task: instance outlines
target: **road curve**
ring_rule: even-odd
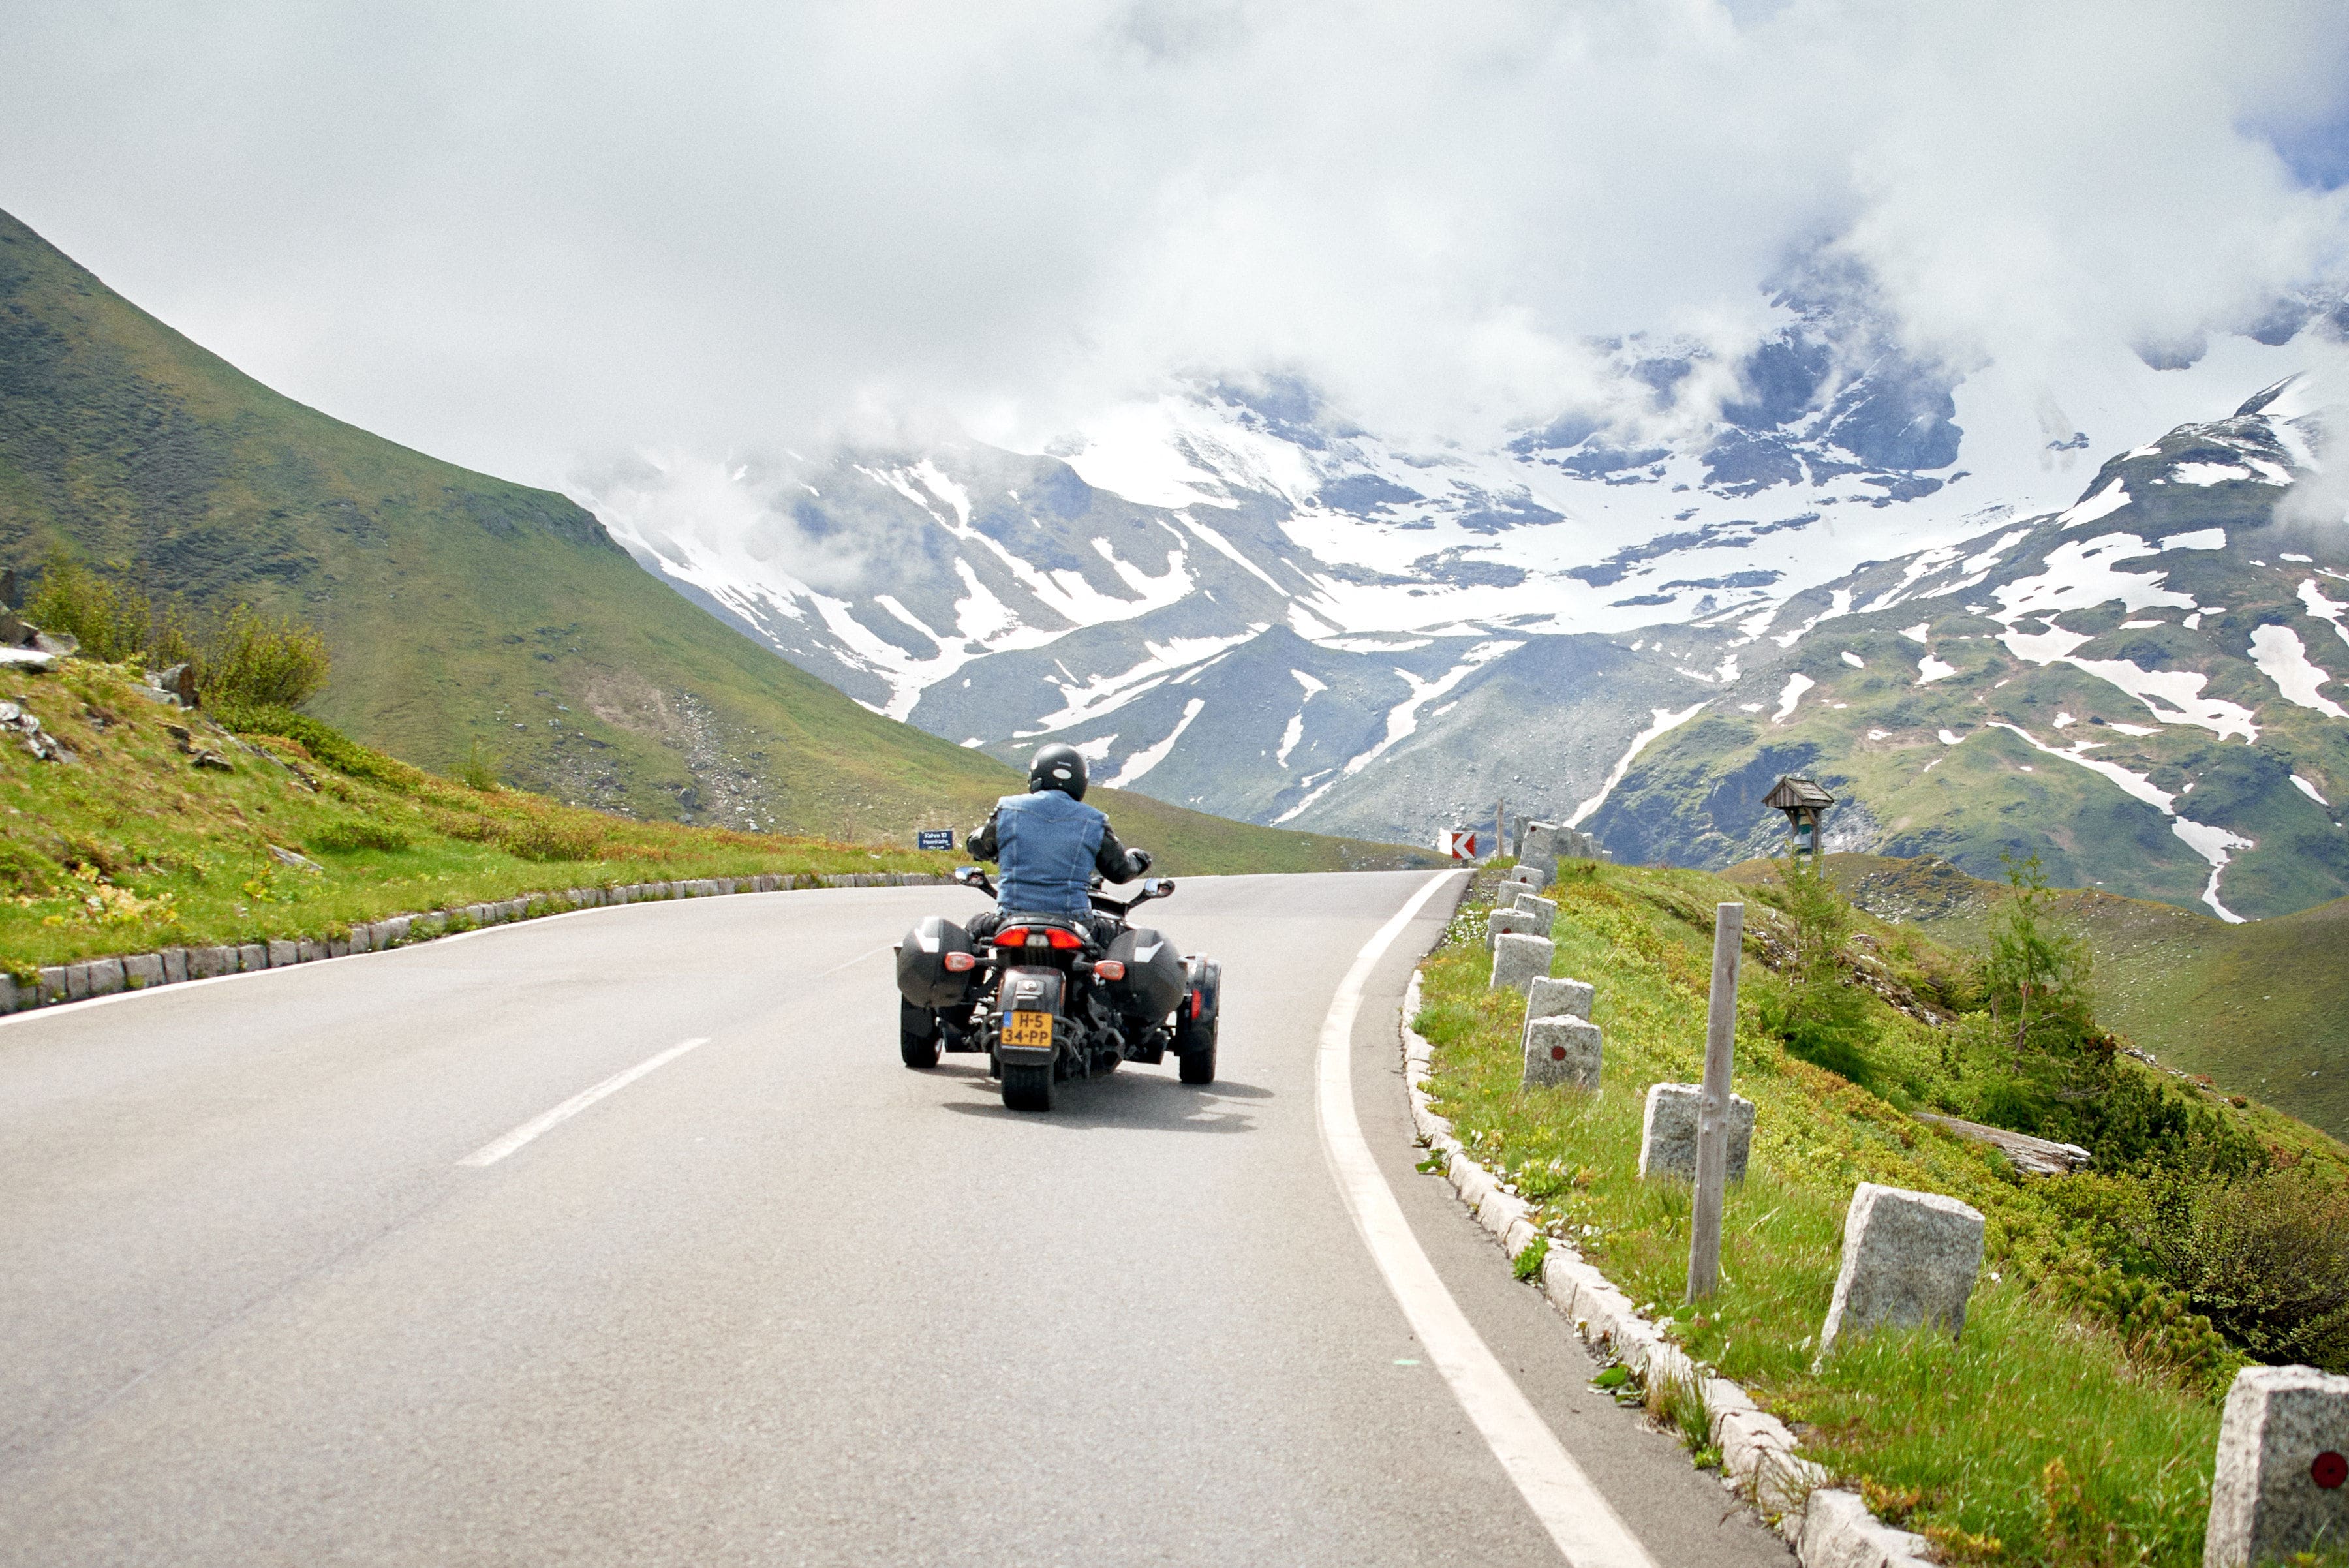
[[[0,1562],[26,1564],[626,1563],[1557,1563],[1559,1553],[1420,1345],[1350,1218],[1316,1129],[1316,1041],[1341,976],[1424,874],[1192,879],[1151,915],[1183,945],[1225,961],[1222,1080],[1206,1091],[1179,1085],[1171,1064],[1066,1087],[1050,1116],[1006,1114],[975,1058],[915,1073],[896,1062],[887,947],[920,913],[981,908],[964,889],[900,888],[748,896],[592,911],[417,947],[28,1015],[0,1025]],[[1435,1179],[1414,1175],[1394,1037],[1395,1002],[1451,907],[1435,897],[1370,975],[1354,1034],[1353,1089],[1361,1127],[1422,1248],[1502,1366],[1660,1565],[1779,1564],[1788,1556],[1667,1440],[1588,1387],[1585,1354]]]

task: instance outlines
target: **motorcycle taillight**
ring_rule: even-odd
[[[1083,946],[1083,940],[1073,932],[1055,928],[1046,928],[1046,933],[1050,947],[1062,950],[1077,950]]]
[[[997,946],[1014,947],[1025,945],[1030,932],[1026,928],[1009,928],[999,930],[994,936],[993,940]]]
[[[1093,973],[1097,979],[1111,982],[1122,981],[1126,976],[1126,967],[1123,961],[1106,959],[1098,961],[1094,966]]]

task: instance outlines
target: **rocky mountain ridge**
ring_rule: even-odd
[[[1423,843],[1444,824],[1489,819],[1494,805],[1597,827],[1621,856],[1723,865],[1768,836],[1759,817],[1659,804],[1657,770],[1703,753],[1826,755],[1778,743],[1810,722],[1802,700],[1763,737],[1723,731],[1775,712],[1786,682],[1823,635],[1858,636],[1893,605],[2072,572],[2061,621],[2032,621],[2034,600],[1953,639],[1992,638],[2015,668],[2088,680],[2106,652],[2084,594],[2137,545],[2087,546],[2125,524],[2251,541],[2290,485],[2315,472],[2319,431],[2305,400],[2233,413],[2248,390],[2286,379],[2329,354],[2338,324],[2323,314],[2211,342],[2189,366],[2136,358],[2081,368],[2062,396],[2005,384],[1993,366],[1961,378],[1906,358],[1848,286],[1782,296],[1784,329],[1733,367],[1667,344],[1616,345],[1617,400],[1486,451],[1408,449],[1340,421],[1300,383],[1206,384],[1112,411],[1050,451],[1021,454],[971,442],[620,478],[589,499],[631,553],[697,600],[878,711],[1015,763],[1045,735],[1075,742],[1123,787],[1257,821]],[[2158,771],[2128,794],[2109,771],[2104,784],[2157,818],[2183,863],[2116,868],[2144,895],[2203,905],[2218,853],[2250,866],[2254,831]],[[1968,812],[1890,810],[1857,786],[1836,827],[1855,847],[1920,833],[1972,870],[1995,872],[1997,853],[2071,830],[2026,808],[2015,831],[1992,835]],[[2051,518],[2114,517],[2116,482],[2137,510],[2052,559],[2041,546]],[[1710,421],[1671,431],[1672,400],[1709,377],[1727,387]],[[2264,910],[2333,895],[2313,870],[2248,901]],[[1929,625],[1925,655],[1954,665],[1929,691],[1972,694],[1975,683]],[[2209,601],[2264,613],[2276,585],[2213,586]],[[2090,422],[2108,445],[2174,431],[2095,472]],[[2263,574],[2221,546],[2192,575]],[[2093,849],[2075,857],[2084,884],[2116,869]],[[2141,722],[2117,711],[2092,729]]]
[[[1804,593],[1768,615],[1671,634],[1671,658],[1717,657],[1714,687],[1640,751],[1585,822],[1621,856],[1714,865],[1768,851],[1785,829],[1759,798],[1780,772],[1810,773],[1842,798],[1826,825],[1829,847],[1903,856],[1939,853],[1977,875],[1996,874],[2000,855],[2040,855],[2054,881],[2199,908],[2229,920],[2287,914],[2349,894],[2349,709],[2331,670],[2349,668],[2349,545],[2339,512],[2283,504],[2297,485],[2316,483],[2326,425],[2314,388],[2298,380],[2261,390],[2225,419],[2189,423],[2106,462],[2073,506],[1951,545],[1911,553]]]

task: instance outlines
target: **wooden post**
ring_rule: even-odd
[[[1721,903],[1717,908],[1703,1078],[1700,1101],[1687,1299],[1692,1303],[1713,1296],[1719,1285],[1722,1219],[1726,1175],[1738,973],[1742,950],[1743,903]]]

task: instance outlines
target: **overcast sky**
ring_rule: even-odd
[[[2025,360],[2241,321],[2279,291],[2349,278],[2349,10],[2337,0],[2051,0],[1352,4],[1226,0],[498,5],[0,0],[0,202],[161,317],[284,390],[370,429],[486,470],[553,484],[634,450],[761,451],[860,421],[939,420],[1030,441],[1172,372],[1299,371],[1379,429],[1473,435],[1557,411],[1588,375],[1587,337],[1648,328],[1734,341],[1761,323],[1761,280],[1813,246],[1842,247],[1874,267],[1920,343],[1953,357]]]

